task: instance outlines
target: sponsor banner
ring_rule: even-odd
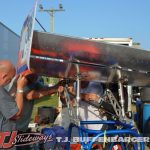
[[[23,72],[28,69],[29,69],[29,64],[31,48],[32,42],[33,32],[35,21],[36,10],[37,6],[38,0],[35,0],[35,3],[33,8],[28,15],[23,25],[21,33],[20,48],[19,47],[18,57],[17,70],[17,74],[19,74]]]

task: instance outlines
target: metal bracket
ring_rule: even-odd
[[[67,84],[64,90],[65,91],[64,94],[65,92],[65,97],[67,105],[68,111],[70,117],[70,121],[75,124],[78,125],[80,124],[79,115],[79,109],[80,93],[80,71],[79,64],[74,64],[76,68],[77,73],[76,76],[76,87],[77,85],[76,90],[76,95],[75,102],[75,106],[71,106],[70,104],[71,98],[70,100],[70,95],[67,89]],[[66,71],[65,76],[66,79],[68,75],[68,73],[69,71],[72,66],[72,64],[69,64]],[[78,61],[77,59],[76,61]]]
[[[123,82],[121,72],[121,70],[117,70],[118,80],[119,78],[118,83],[118,88],[119,86],[118,90],[120,98],[121,109],[122,113],[123,120],[125,120],[125,109],[124,102],[125,102],[123,88]]]
[[[115,112],[119,119],[120,120],[122,120],[123,117],[121,107],[120,105],[114,96],[112,92],[108,89],[106,91],[106,95],[107,95],[111,104],[112,105]]]

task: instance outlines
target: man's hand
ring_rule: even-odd
[[[65,86],[67,83],[68,86],[73,85],[73,84],[75,81],[76,80],[66,79],[62,79],[64,80],[60,80],[58,83],[59,86]]]
[[[23,75],[20,75],[17,81],[17,89],[22,90],[23,90],[23,89],[27,84],[28,81],[27,80]]]
[[[58,89],[59,94],[60,93],[64,92],[64,87],[63,86],[59,86]]]

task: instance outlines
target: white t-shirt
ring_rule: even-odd
[[[106,116],[102,116],[97,108],[83,101],[80,101],[79,114],[79,119],[82,121],[94,121],[107,120],[107,117]],[[88,124],[84,126],[87,127],[85,128],[96,130],[100,130],[102,128],[103,124]]]
[[[107,117],[106,116],[102,116],[99,112],[97,108],[81,100],[80,99],[79,106],[79,117],[80,121],[94,121],[107,120]],[[54,123],[55,124],[57,124],[64,127],[66,130],[69,127],[70,121],[68,110],[68,108],[63,108],[62,110],[56,119]],[[92,91],[94,94],[94,90],[98,90],[93,88],[95,88],[94,83],[95,82],[89,82],[89,84],[87,88],[81,89],[80,93],[87,93],[87,91]],[[100,130],[102,128],[103,124],[88,124],[84,126],[87,127],[85,128],[96,130]],[[99,91],[99,93],[103,93],[103,91],[102,87],[100,83],[98,83],[98,87],[100,88]],[[76,85],[74,85],[74,86],[76,90]]]

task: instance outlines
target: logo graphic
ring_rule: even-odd
[[[28,145],[40,142],[46,143],[47,142],[53,141],[53,139],[52,135],[44,135],[40,133],[28,133],[18,134],[17,136],[17,131],[12,131],[14,132],[1,132],[0,135],[0,150],[1,148],[6,149],[10,148],[14,146],[19,146]]]
[[[10,132],[1,132],[0,135],[0,149],[2,148],[5,149],[10,148],[14,145],[12,144],[14,140],[17,135],[17,131],[13,131],[12,133]]]

